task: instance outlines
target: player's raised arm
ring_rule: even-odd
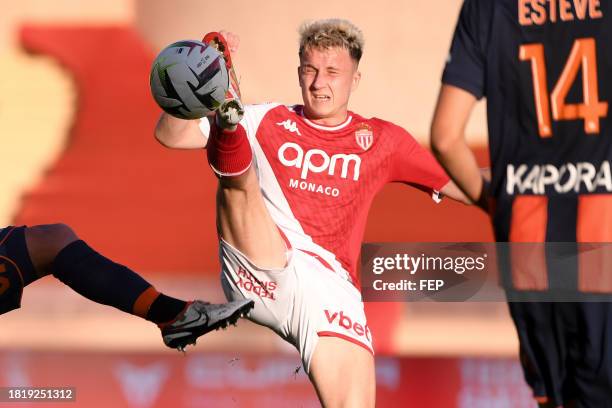
[[[207,145],[208,135],[207,129],[209,129],[208,121],[206,118],[199,120],[187,120],[176,118],[164,112],[161,114],[156,126],[154,133],[156,140],[164,146],[169,148],[182,149],[198,149],[203,148]]]
[[[483,178],[475,158],[465,139],[465,127],[468,119],[476,102],[476,98],[471,93],[450,85],[443,85],[438,100],[431,128],[431,146],[436,157],[456,185],[447,186],[447,192],[441,191],[442,193],[450,195],[454,193],[454,188],[457,187],[466,195],[469,200],[486,209],[486,203]]]
[[[231,99],[240,96],[237,78],[231,60],[231,54],[237,51],[240,40],[236,34],[223,30],[219,32],[212,32],[205,35],[202,43],[191,41],[183,41],[172,44],[160,53],[156,60],[151,73],[151,88],[156,101],[164,110],[157,123],[154,133],[155,139],[165,147],[179,149],[198,149],[206,147],[210,129],[210,124],[216,108],[226,99]]]
[[[453,182],[429,150],[422,146],[404,129],[389,123],[387,130],[392,134],[395,141],[394,152],[388,180],[392,182],[399,182],[410,185],[431,195],[435,202],[440,202],[440,193],[444,196],[468,205],[474,204]]]

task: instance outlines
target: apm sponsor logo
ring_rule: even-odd
[[[553,191],[560,194],[586,192],[592,193],[597,191],[612,192],[612,177],[609,161],[604,161],[597,167],[591,162],[566,163],[559,167],[550,164],[536,165],[530,166],[523,164],[516,166],[511,164],[507,166],[506,179],[506,191],[509,195],[520,194],[545,194]]]
[[[286,142],[280,148],[278,152],[278,157],[281,163],[287,167],[294,167],[301,169],[300,178],[306,180],[309,172],[316,173],[321,173],[325,172],[331,176],[335,176],[338,171],[341,178],[346,179],[352,178],[356,182],[359,178],[360,172],[361,158],[355,154],[342,154],[344,153],[330,155],[320,149],[311,149],[304,151],[302,147],[296,143]]]

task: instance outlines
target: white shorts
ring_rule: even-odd
[[[255,300],[255,306],[247,317],[254,322],[270,328],[298,349],[306,372],[310,373],[310,361],[317,344],[319,337],[328,336],[338,337],[358,345],[373,353],[371,333],[367,325],[361,294],[351,283],[337,274],[314,256],[296,249],[288,250],[288,265],[283,269],[265,269],[257,267],[246,256],[223,240],[220,240],[220,257],[222,265],[221,281],[224,292],[228,300],[248,298]]]

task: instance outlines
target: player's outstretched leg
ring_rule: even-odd
[[[217,111],[216,124],[213,128],[207,146],[207,152],[210,166],[219,178],[219,188],[217,194],[218,209],[217,214],[217,223],[221,238],[241,252],[256,265],[262,268],[284,268],[287,262],[286,247],[277,227],[266,208],[255,170],[252,165],[252,152],[245,129],[239,124],[244,112],[239,99],[226,100]]]
[[[358,345],[343,339],[335,337],[320,337],[311,360],[310,371],[310,377],[314,385],[322,405],[327,408],[346,407],[354,408],[375,406],[375,371],[374,358],[371,352]]]
[[[251,165],[253,157],[250,145],[244,128],[238,124],[244,113],[240,100],[241,94],[237,77],[231,57],[230,46],[222,32],[210,32],[204,36],[202,41],[216,48],[222,53],[230,74],[230,86],[226,95],[226,101],[217,109],[215,117],[216,126],[212,127],[207,146],[207,152],[210,166],[219,178],[217,221],[219,232],[222,239],[245,255],[257,265],[263,268],[283,268],[287,263],[286,247],[276,225],[267,211],[256,174]]]
[[[162,330],[164,342],[170,347],[181,348],[188,344],[193,344],[198,336],[236,322],[239,316],[247,313],[252,307],[252,302],[242,301],[230,303],[226,305],[210,305],[200,301],[188,302],[159,293],[154,287],[140,276],[125,266],[118,264],[99,254],[78,237],[71,228],[63,224],[52,224],[29,227],[10,227],[0,230],[0,270],[13,271],[11,285],[7,290],[0,290],[0,313],[19,307],[22,289],[30,283],[46,275],[51,274],[83,296],[95,302],[108,305],[158,324]]]

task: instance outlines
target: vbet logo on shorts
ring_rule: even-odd
[[[371,343],[371,333],[369,327],[365,324],[361,324],[357,322],[352,319],[346,314],[342,310],[338,311],[331,312],[325,308],[324,312],[328,323],[337,325],[338,326],[357,335],[359,337],[365,337]]]
[[[347,154],[341,153],[330,155],[323,150],[319,149],[310,149],[305,151],[301,146],[296,143],[290,142],[285,142],[278,151],[278,157],[281,163],[287,167],[294,167],[301,170],[300,175],[301,181],[291,178],[289,184],[292,188],[315,192],[336,197],[340,195],[339,189],[334,187],[328,186],[306,181],[308,177],[309,172],[316,173],[326,173],[330,176],[335,176],[338,171],[340,178],[346,179],[359,180],[361,163],[361,158],[355,154]]]

